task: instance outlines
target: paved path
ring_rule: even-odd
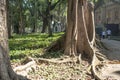
[[[106,55],[109,59],[114,60],[120,60],[120,41],[118,41],[112,40],[104,39],[102,41],[105,46],[110,50],[108,51],[106,51]]]
[[[106,55],[109,59],[114,60],[120,60],[120,41],[111,40],[103,39],[102,41],[105,46],[110,50],[108,51],[106,51]],[[108,78],[104,80],[120,80],[120,64],[119,63],[117,64],[106,64],[106,67],[101,70],[102,74],[101,74],[105,79],[105,77]]]

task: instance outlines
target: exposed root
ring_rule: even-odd
[[[101,49],[110,50],[102,43],[100,38],[96,36],[95,41],[95,47],[99,49]]]
[[[56,64],[69,63],[76,62],[78,60],[75,58],[71,58],[61,59],[63,58],[57,59],[49,59],[39,58],[34,60],[39,64],[42,63],[51,63]]]
[[[66,57],[54,59],[50,59],[40,58],[32,58],[28,59],[33,61],[31,61],[26,64],[22,66],[20,66],[14,69],[15,72],[19,73],[17,74],[22,74],[27,75],[28,71],[30,71],[30,69],[33,71],[36,69],[37,65],[41,65],[43,63],[50,64],[48,63],[54,64],[58,64],[73,63],[77,63],[75,62],[82,64],[82,62],[81,55],[78,56],[80,57]],[[101,80],[105,78],[100,75],[102,74],[101,71],[105,66],[105,64],[106,64],[103,59],[102,61],[98,59],[102,56],[104,56],[99,54],[101,53],[97,54],[94,54],[93,56],[93,60],[91,65],[88,70],[89,73],[90,69],[91,68],[93,76],[98,80]],[[22,73],[20,73],[18,72],[22,72]],[[23,73],[23,72],[27,72],[25,73]]]
[[[109,60],[107,58],[107,57],[99,52],[96,52],[96,57],[101,61]]]
[[[96,56],[96,54],[93,55],[93,60],[91,65],[93,76],[99,80],[104,79],[100,76],[100,72],[99,68],[100,70],[99,66],[101,63]]]
[[[78,59],[75,57],[74,58],[66,57],[66,59],[62,58],[56,59],[52,59],[38,58],[30,58],[33,60],[24,65],[19,66],[14,69],[15,72],[20,72],[32,67],[36,67],[36,65],[39,65],[43,63],[47,63],[48,65],[48,63],[57,64],[72,63],[76,63]]]
[[[16,67],[14,70],[16,72],[24,71],[26,69],[33,66],[34,65],[36,65],[36,62],[35,61],[31,61],[27,63],[27,64]]]
[[[73,58],[69,57],[66,57],[62,58],[52,59],[38,58],[32,58],[32,61],[28,62],[26,65],[20,66],[14,69],[15,72],[18,72],[23,71],[30,68],[36,67],[36,65],[39,65],[43,63],[50,64],[48,63],[57,64],[61,64],[70,63],[74,63],[79,62],[81,64],[82,63],[81,56],[81,55],[78,57],[71,57]],[[92,72],[95,78],[99,79],[99,80],[103,79],[100,75],[101,72],[100,72],[103,67],[104,67],[104,63],[99,61],[97,57],[96,58],[96,54],[94,54],[94,55],[91,67],[92,68]]]

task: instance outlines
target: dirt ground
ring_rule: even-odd
[[[30,67],[30,69],[28,68],[22,71],[14,71],[21,75],[25,76],[31,80],[92,80],[92,77],[91,77],[85,74],[87,73],[86,67],[88,67],[87,63],[81,64],[83,65],[70,63],[62,64],[55,64],[57,65],[48,63],[47,64],[45,63],[40,63],[42,64],[37,65],[39,64],[33,65],[29,65]],[[109,60],[106,61],[105,66],[100,69],[101,74],[100,72],[99,76],[103,78],[100,80],[120,80],[120,41],[111,40],[105,39],[100,40],[102,41],[104,45],[109,49],[104,51],[104,55],[106,55]]]
[[[87,75],[88,71],[87,73],[88,62],[87,64],[86,61],[81,63],[82,64],[77,63],[73,63],[73,61],[71,64],[71,62],[59,64],[48,63],[44,63],[44,62],[38,64],[33,61],[26,64],[27,65],[18,66],[16,71],[14,68],[14,71],[18,74],[26,77],[30,80],[92,80],[92,77],[89,75]]]

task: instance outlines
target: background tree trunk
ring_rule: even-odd
[[[9,0],[7,0],[6,3],[7,15],[7,21],[8,19],[7,23],[8,33],[8,38],[11,38],[12,35],[11,30],[11,16],[10,12],[9,8],[10,10],[9,5]]]
[[[24,30],[25,26],[24,28],[23,18],[23,16],[24,18],[23,13],[22,0],[18,0],[19,4],[18,2],[19,8],[19,34],[24,34],[25,30],[24,32],[25,28]]]
[[[48,0],[46,1],[47,5],[46,7],[47,7],[45,11],[46,12],[44,12],[41,14],[43,19],[41,20],[43,20],[43,24],[41,33],[43,33],[47,30],[45,29],[48,29],[48,32],[49,36],[52,36],[52,28],[51,30],[52,17],[51,18],[52,14],[51,16],[51,11],[55,8],[58,3],[60,3],[61,0],[58,0],[56,3],[52,4],[52,0]]]
[[[37,8],[38,10],[37,1],[35,0],[34,3],[34,16],[33,27],[32,31],[34,34],[37,30],[37,21],[38,13]]]
[[[45,33],[47,26],[48,22],[47,18],[44,18],[43,16],[43,25],[41,33]]]

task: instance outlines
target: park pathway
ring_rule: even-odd
[[[105,39],[100,40],[103,42],[103,43],[109,50],[105,52],[105,54],[108,58],[109,59],[112,61],[114,60],[118,60],[118,63],[114,63],[106,64],[106,67],[101,70],[102,74],[100,75],[105,78],[106,76],[106,79],[104,80],[120,80],[120,62],[119,64],[120,58],[120,41],[111,40]]]
[[[118,41],[112,40],[104,39],[102,41],[105,46],[110,50],[106,51],[106,56],[111,60],[120,60],[120,41]]]

